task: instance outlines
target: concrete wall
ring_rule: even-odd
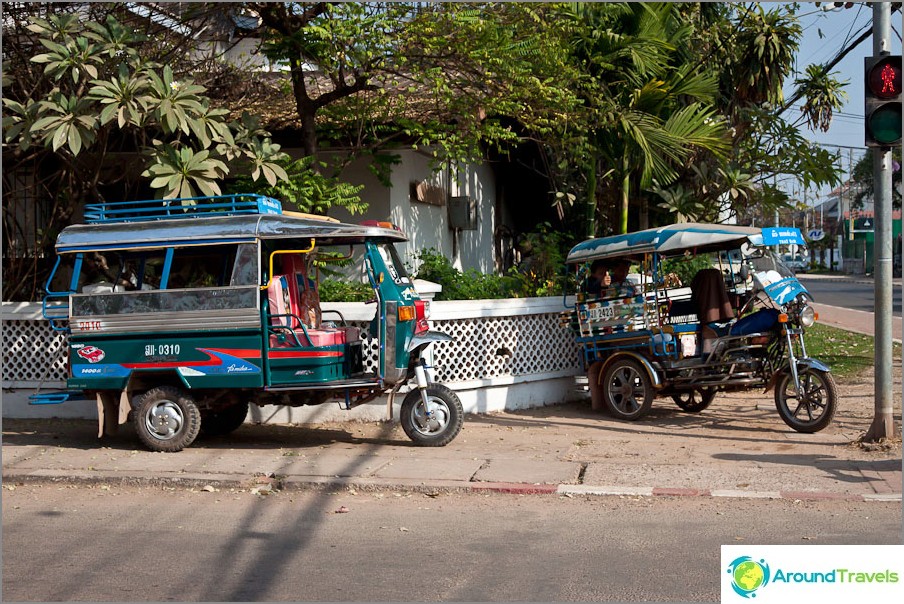
[[[390,221],[400,227],[409,238],[409,242],[396,245],[401,257],[410,267],[417,267],[413,256],[422,249],[433,248],[452,260],[454,266],[460,270],[473,269],[487,273],[494,271],[494,244],[493,236],[496,223],[495,212],[495,178],[488,164],[471,165],[433,166],[431,157],[413,150],[396,151],[401,161],[392,168],[390,189],[383,186],[368,168],[369,159],[359,159],[342,171],[341,178],[347,182],[365,186],[361,196],[370,206],[364,215],[353,215],[341,208],[332,209],[329,215],[342,221],[356,223],[366,220]],[[410,199],[410,183],[424,181],[444,190],[448,196],[470,196],[477,200],[477,229],[453,231],[448,226],[448,207],[417,202]]]

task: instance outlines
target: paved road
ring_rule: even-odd
[[[719,601],[720,544],[892,544],[901,542],[901,502],[872,502],[686,498],[530,496],[485,494],[378,492],[277,492],[263,497],[245,489],[197,490],[124,487],[27,484],[3,491],[3,597],[10,601]]]
[[[874,284],[871,278],[860,276],[801,274],[799,278],[817,300],[813,305],[820,317],[820,322],[853,332],[874,335],[875,329],[874,298]],[[894,301],[892,323],[892,335],[895,340],[900,342],[902,338],[902,322],[901,313],[896,310],[900,302],[900,278],[893,281],[894,290],[898,292]]]
[[[802,282],[813,295],[817,303],[871,313],[875,312],[875,286],[873,280],[864,278],[856,279],[823,279],[809,278],[805,275],[798,275]],[[893,288],[893,311],[895,316],[901,317],[901,301],[902,297],[900,283]]]

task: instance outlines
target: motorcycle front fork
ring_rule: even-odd
[[[429,420],[433,417],[433,413],[427,394],[427,388],[429,383],[435,381],[435,373],[432,366],[428,365],[426,359],[421,358],[418,364],[414,366],[416,383],[420,393],[426,415]]]
[[[807,355],[802,330],[792,330],[786,326],[782,329],[786,339],[786,346],[788,351],[789,363],[789,368],[794,384],[797,397],[800,401],[801,393],[801,387],[798,374],[797,365],[797,358],[795,354],[795,350],[792,339],[792,331],[798,336],[798,340],[800,343],[801,353],[805,359]]]

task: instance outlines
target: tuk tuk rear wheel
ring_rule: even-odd
[[[690,413],[697,413],[706,409],[713,401],[717,392],[714,388],[702,388],[700,389],[675,394],[670,398],[684,411]]]
[[[215,411],[202,414],[201,419],[201,434],[205,436],[217,436],[229,434],[239,428],[244,422],[248,414],[249,404],[246,402],[235,404]]]
[[[614,360],[606,369],[603,376],[603,400],[609,412],[618,419],[633,421],[641,418],[648,413],[652,405],[654,395],[651,380],[644,367],[634,360],[629,358],[622,358]]]
[[[813,368],[805,368],[797,374],[801,387],[801,396],[798,397],[790,372],[783,372],[775,387],[775,402],[779,415],[786,424],[798,432],[813,433],[820,431],[830,424],[835,414],[837,403],[837,387],[831,373]]]
[[[149,390],[137,398],[133,421],[138,437],[147,448],[156,452],[177,452],[192,444],[198,435],[201,423],[200,411],[192,397],[180,389],[172,386],[162,386]]]
[[[430,413],[426,412],[419,388],[412,389],[406,396],[401,406],[400,421],[405,434],[417,445],[435,447],[444,446],[453,440],[461,430],[464,412],[460,399],[452,390],[441,384],[429,383],[426,392]]]

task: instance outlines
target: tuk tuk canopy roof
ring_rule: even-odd
[[[172,219],[102,224],[82,224],[66,227],[58,236],[56,246],[57,253],[104,249],[119,250],[174,245],[211,245],[254,241],[258,239],[316,239],[318,245],[359,243],[368,240],[387,242],[408,241],[402,231],[376,226],[356,225],[283,214],[250,214],[244,215],[202,217],[189,219]]]
[[[715,251],[740,247],[743,243],[762,244],[762,229],[742,226],[692,223],[682,223],[625,234],[587,240],[573,247],[568,254],[566,262],[572,264],[602,259],[608,259],[633,256],[651,252],[656,252],[669,255],[687,250],[698,252]]]

